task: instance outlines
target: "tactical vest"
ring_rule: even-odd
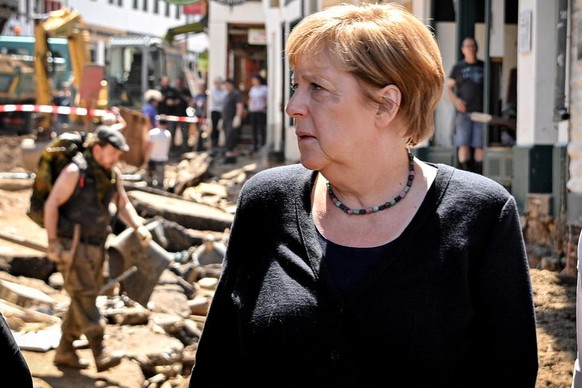
[[[96,173],[96,162],[89,162],[89,166],[84,176],[84,181],[82,185],[77,185],[76,192],[59,209],[58,236],[72,238],[75,223],[81,225],[81,242],[87,243],[93,245],[103,245],[111,229],[112,214],[109,210],[109,205],[116,191],[116,180],[114,172],[109,172],[108,175],[104,175],[105,171],[101,170]]]

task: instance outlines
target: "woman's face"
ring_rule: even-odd
[[[301,162],[306,168],[320,171],[331,165],[353,165],[374,143],[376,109],[363,95],[355,77],[348,73],[337,69],[329,59],[323,56],[316,58],[303,56],[297,61],[293,77],[294,92],[287,105],[285,112],[295,120],[295,129],[301,157]]]

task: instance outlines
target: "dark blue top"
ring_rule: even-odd
[[[338,277],[350,277],[346,287],[342,288],[325,266],[326,257],[318,238],[311,212],[311,194],[316,174],[298,164],[263,170],[248,180],[241,190],[221,275],[197,350],[196,361],[190,380],[190,387],[224,387],[233,383],[258,387],[374,387],[397,386],[402,381],[409,381],[413,387],[535,387],[538,366],[535,315],[529,268],[517,207],[514,198],[501,185],[486,177],[439,164],[436,178],[414,217],[381,257],[372,258],[355,273],[346,276],[347,265]],[[361,249],[347,250],[343,254],[354,254],[351,260],[359,260]]]
[[[147,102],[143,105],[142,109],[142,113],[147,117],[148,117],[151,123],[151,128],[149,128],[149,129],[157,127],[158,125],[157,117],[158,113],[157,109],[152,103],[148,102]]]

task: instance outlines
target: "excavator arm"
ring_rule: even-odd
[[[76,88],[80,89],[84,67],[89,63],[89,49],[88,47],[89,35],[82,18],[78,12],[65,8],[61,8],[35,20],[35,71],[37,79],[37,104],[51,104],[52,98],[50,80],[48,67],[49,63],[50,50],[48,44],[48,37],[63,37],[67,39],[69,43],[69,52],[72,64],[74,78],[73,83]]]
[[[51,53],[48,43],[48,38],[55,37],[67,38],[73,76],[72,82],[77,91],[75,105],[88,109],[97,107],[105,110],[108,104],[107,84],[104,80],[105,76],[104,67],[90,63],[89,40],[89,33],[82,17],[77,11],[66,8],[62,8],[35,19],[35,51],[36,99],[38,105],[50,105],[52,101],[52,94],[53,86],[50,79],[49,68],[51,64],[49,57]],[[43,116],[40,121],[39,126],[47,129],[52,121],[47,121]],[[86,116],[86,125],[90,124],[90,117]]]

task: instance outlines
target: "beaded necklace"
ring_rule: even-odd
[[[409,171],[406,185],[398,195],[383,204],[361,209],[353,209],[347,206],[339,200],[333,191],[331,183],[328,181],[326,184],[329,196],[335,206],[336,206],[349,215],[362,215],[374,213],[387,209],[393,206],[406,196],[410,189],[415,176],[414,167],[414,157],[408,149],[409,167]]]

